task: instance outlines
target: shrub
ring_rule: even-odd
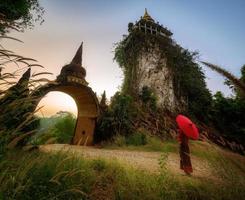
[[[126,140],[125,136],[119,135],[115,135],[112,140],[114,146],[115,145],[121,147],[126,146]]]
[[[132,134],[127,137],[126,138],[126,144],[128,145],[132,145],[136,146],[145,145],[147,144],[147,136],[143,133],[140,132]]]
[[[140,98],[144,104],[144,105],[149,106],[152,110],[156,111],[157,107],[157,98],[153,91],[147,86],[143,86],[143,87],[139,95]]]
[[[124,95],[118,92],[111,98],[111,103],[109,107],[102,115],[98,123],[96,128],[95,141],[97,142],[110,139],[115,135],[128,135],[132,133],[134,129],[133,126],[133,120],[136,113],[132,98],[132,97],[128,95]]]
[[[218,92],[214,95],[211,116],[211,118],[213,122],[215,127],[225,136],[229,139],[235,140],[236,141],[244,145],[245,147],[245,123],[244,125],[245,117],[245,100],[238,98],[231,98],[229,97],[225,98],[221,92]]]
[[[53,143],[70,143],[74,134],[74,132],[76,120],[75,116],[71,113],[67,112],[60,112],[55,115],[49,118],[45,118],[41,119],[41,125],[39,129],[39,133],[35,136],[34,137],[32,141],[33,144],[42,144],[47,143],[51,138]],[[49,123],[50,120],[53,123]]]

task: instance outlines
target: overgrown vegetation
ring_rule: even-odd
[[[211,95],[206,86],[204,79],[204,75],[199,65],[195,62],[197,55],[196,51],[193,53],[179,46],[170,38],[164,37],[157,35],[146,34],[140,31],[136,30],[133,31],[120,42],[116,45],[115,52],[115,58],[114,58],[122,69],[124,74],[124,80],[122,89],[122,93],[130,95],[134,97],[138,96],[137,92],[138,84],[137,80],[138,62],[139,57],[142,52],[150,52],[153,48],[157,49],[163,58],[167,57],[167,65],[173,73],[174,81],[174,87],[175,95],[179,98],[184,97],[187,99],[188,107],[188,113],[194,117],[202,121],[207,120],[208,113],[211,102]],[[159,66],[160,69],[163,66]]]
[[[132,31],[129,35],[124,37],[122,41],[118,43],[115,49],[115,59],[123,70],[124,76],[123,86],[121,91],[117,93],[112,97],[111,104],[104,110],[105,106],[101,106],[103,111],[97,127],[96,134],[98,141],[109,139],[118,134],[124,136],[130,137],[135,133],[139,132],[142,128],[146,130],[151,134],[160,136],[163,138],[171,138],[170,132],[171,129],[175,129],[175,124],[173,124],[174,116],[170,113],[157,107],[157,97],[149,86],[143,86],[139,92],[138,71],[138,59],[142,52],[149,52],[153,49],[158,49],[162,57],[167,57],[167,65],[173,73],[174,81],[174,87],[175,95],[179,98],[185,97],[188,101],[188,114],[201,121],[208,121],[209,117],[208,113],[210,109],[212,99],[204,80],[204,75],[199,66],[195,61],[197,54],[188,51],[175,44],[173,40],[170,38],[154,35],[146,34],[139,31]],[[163,67],[159,64],[159,68]]]
[[[171,137],[169,130],[174,127],[172,120],[168,120],[171,118],[171,113],[168,118],[160,112],[157,112],[156,97],[150,88],[144,86],[142,90],[139,97],[139,101],[134,101],[133,97],[127,94],[121,92],[117,92],[111,99],[110,104],[103,107],[101,115],[98,121],[95,133],[95,143],[107,140],[111,140],[115,136],[119,135],[129,137],[134,137],[136,133],[147,132],[147,134],[156,135],[160,136],[166,139]],[[100,107],[102,107],[103,103],[100,103]]]
[[[139,60],[141,55],[145,53],[152,53],[152,51],[159,53],[161,58],[167,58],[167,68],[172,72],[173,76],[175,96],[179,99],[186,101],[187,105],[185,114],[189,116],[201,126],[203,126],[206,132],[211,132],[208,138],[216,143],[240,153],[244,153],[245,130],[244,125],[245,118],[244,101],[244,83],[245,65],[241,69],[242,75],[240,79],[218,66],[205,62],[201,62],[229,79],[225,82],[234,90],[235,97],[225,97],[219,92],[212,97],[206,86],[204,74],[196,61],[199,53],[190,51],[181,47],[170,38],[152,34],[147,34],[138,30],[131,30],[129,35],[124,36],[123,40],[116,45],[114,58],[122,69],[124,74],[124,78],[121,95],[129,95],[138,103],[137,110],[139,113],[134,120],[134,124],[141,124],[132,131],[136,132],[139,127],[146,122],[148,127],[155,128],[159,128],[157,121],[163,121],[165,126],[161,126],[162,132],[158,131],[158,135],[163,135],[171,129],[175,129],[174,125],[170,123],[166,124],[166,117],[158,117],[159,112],[162,116],[167,115],[171,118],[171,113],[166,112],[155,107],[157,99],[149,87],[146,86],[142,88],[142,91],[138,91],[139,85],[138,77],[139,79]],[[162,69],[161,63],[159,61],[157,68]],[[153,111],[150,119],[146,116]],[[144,109],[147,104],[151,109]],[[152,123],[151,118],[158,119]],[[174,121],[173,115],[171,120]]]
[[[219,92],[214,95],[214,97],[212,115],[213,122],[216,128],[222,133],[230,138],[231,138],[239,143],[242,143],[245,147],[245,123],[244,125],[245,119],[245,101],[240,99],[236,99],[229,97],[225,97]]]
[[[230,149],[235,150],[237,149],[239,152],[244,154],[245,138],[245,123],[244,125],[245,117],[245,92],[244,88],[245,82],[244,83],[245,77],[245,65],[241,67],[241,76],[239,79],[227,71],[218,66],[208,63],[202,62],[208,66],[212,69],[218,72],[227,78],[225,83],[232,89],[234,93],[232,97],[225,97],[221,92],[217,92],[213,97],[212,105],[210,115],[210,119],[213,123],[213,126],[224,136],[229,140],[235,141],[236,143],[244,145],[241,148],[237,147],[239,145],[231,145]]]
[[[122,94],[118,92],[112,97],[110,106],[107,107],[101,115],[101,116],[97,125],[97,128],[95,138],[96,141],[100,141],[105,140],[112,137],[114,135],[120,134],[123,135],[127,135],[132,133],[133,129],[133,120],[136,115],[136,111],[135,108],[134,103],[131,96],[127,95],[122,95]]]
[[[142,103],[145,108],[149,108],[154,111],[158,110],[157,109],[157,98],[153,91],[152,90],[152,89],[147,86],[143,86],[142,90],[140,91],[139,98],[142,102]]]

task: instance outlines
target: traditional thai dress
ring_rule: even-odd
[[[184,170],[185,172],[185,173],[189,174],[193,172],[192,166],[190,158],[190,152],[188,142],[188,137],[181,131],[179,131],[179,134],[178,139],[180,143],[180,147],[179,151],[180,155],[180,169]]]

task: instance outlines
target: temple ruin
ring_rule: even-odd
[[[55,81],[46,84],[40,87],[34,92],[31,94],[36,100],[34,107],[35,109],[42,98],[48,93],[52,91],[56,91],[63,92],[71,96],[75,100],[78,110],[76,125],[74,135],[71,144],[80,145],[92,145],[93,141],[94,131],[97,118],[99,114],[99,107],[97,98],[95,94],[92,89],[88,85],[88,83],[85,78],[86,76],[86,71],[82,65],[82,52],[83,44],[81,44],[70,64],[63,66],[60,73]]]

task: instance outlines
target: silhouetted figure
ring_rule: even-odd
[[[184,172],[188,175],[190,175],[193,171],[190,156],[190,152],[188,142],[188,137],[180,130],[179,129],[178,141],[179,139],[180,147],[179,151],[180,155],[180,169],[184,170]]]

